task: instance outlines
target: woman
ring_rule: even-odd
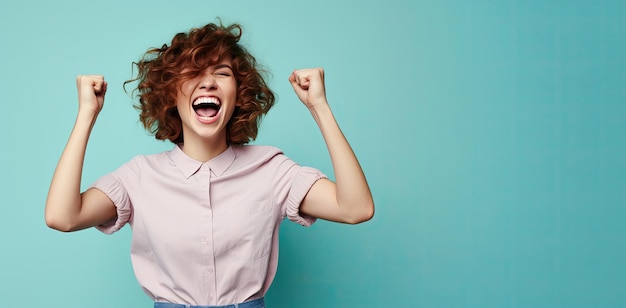
[[[79,110],[73,130],[53,176],[46,204],[45,218],[49,227],[67,232],[95,227],[106,233],[116,232],[127,223],[133,228],[131,258],[137,279],[143,289],[155,302],[155,307],[217,307],[236,304],[240,307],[264,307],[263,299],[275,275],[278,258],[278,226],[285,217],[308,227],[316,218],[353,224],[369,220],[374,212],[372,196],[360,165],[333,116],[325,96],[324,73],[321,68],[296,70],[288,78],[299,98],[312,114],[328,147],[337,182],[330,181],[317,169],[297,165],[275,147],[244,145],[256,137],[260,119],[274,105],[274,95],[265,82],[254,58],[239,42],[241,29],[239,25],[209,25],[175,35],[171,44],[149,50],[137,64],[137,78],[126,83],[138,81],[140,121],[159,140],[169,140],[175,145],[173,150],[157,154],[137,156],[115,171],[100,178],[87,191],[79,192],[85,152],[91,130],[103,106],[107,85],[102,75],[78,76]]]

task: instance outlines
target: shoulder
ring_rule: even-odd
[[[151,154],[139,154],[133,157],[132,158],[128,163],[143,164],[159,163],[166,162],[171,160],[170,155],[170,151],[165,151],[163,152]]]
[[[234,163],[235,169],[242,169],[266,167],[274,166],[275,167],[289,160],[284,154],[282,150],[276,147],[261,145],[233,145],[232,148],[235,156]]]
[[[142,154],[136,155],[129,160],[121,166],[120,165],[120,169],[133,170],[138,173],[143,167],[148,166],[154,166],[156,167],[161,166],[164,164],[169,164],[172,160],[170,156],[171,150],[158,153],[150,154]]]
[[[278,155],[284,155],[282,150],[276,147],[263,145],[234,145],[232,147],[234,152],[237,159],[248,160],[265,160],[270,159]]]

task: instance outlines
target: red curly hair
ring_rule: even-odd
[[[275,102],[275,97],[263,78],[263,73],[255,59],[239,42],[242,32],[241,26],[237,24],[226,26],[210,23],[200,28],[193,28],[187,33],[179,33],[174,36],[169,47],[166,43],[160,48],[152,48],[147,51],[139,62],[134,62],[138,69],[136,78],[126,81],[124,85],[137,81],[137,88],[139,103],[134,106],[140,111],[139,118],[145,128],[159,140],[169,140],[176,144],[183,142],[182,123],[176,105],[176,97],[182,83],[200,74],[206,67],[218,63],[227,56],[231,56],[233,72],[237,83],[237,97],[238,103],[227,125],[227,143],[232,144],[245,144],[255,139],[262,116],[268,112]]]

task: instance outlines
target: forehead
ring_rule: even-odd
[[[233,61],[231,56],[229,55],[222,57],[222,59],[211,66],[219,66],[223,67],[226,66],[232,69],[232,63]]]
[[[225,56],[221,58],[221,59],[204,63],[193,62],[182,66],[181,73],[191,73],[195,72],[198,73],[202,72],[206,70],[213,70],[223,68],[233,69],[232,64],[232,58],[229,56]]]

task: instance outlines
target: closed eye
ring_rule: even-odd
[[[219,72],[215,72],[215,75],[228,77],[231,76],[231,73],[226,71],[217,71]]]
[[[219,64],[214,67],[214,74],[218,76],[221,76],[228,77],[232,76],[232,72],[233,70],[231,66],[227,64]]]

